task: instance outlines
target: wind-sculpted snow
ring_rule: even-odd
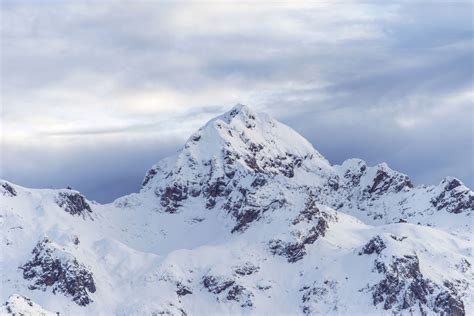
[[[2,249],[0,262],[3,306],[1,311],[18,310],[58,311],[62,314],[149,315],[305,314],[372,315],[386,314],[463,315],[473,314],[472,227],[474,193],[456,179],[448,177],[436,186],[414,186],[408,175],[392,170],[385,163],[372,167],[358,159],[349,159],[339,166],[333,166],[302,137],[290,128],[263,114],[257,114],[246,106],[238,105],[226,113],[210,121],[190,137],[178,153],[157,163],[146,173],[140,192],[119,198],[111,204],[99,205],[71,189],[49,190],[28,189],[5,181],[0,182],[0,214]]]

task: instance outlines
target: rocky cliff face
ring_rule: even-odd
[[[2,180],[0,188],[2,237],[5,256],[1,262],[3,295],[19,293],[49,309],[72,314],[170,314],[175,315],[217,313],[222,314],[382,314],[420,314],[461,315],[472,313],[472,236],[473,192],[456,179],[448,177],[436,186],[414,186],[408,176],[381,164],[373,167],[358,159],[349,159],[339,166],[333,166],[303,138],[291,129],[266,115],[255,113],[246,106],[238,105],[228,112],[210,121],[190,137],[179,153],[159,162],[146,173],[141,192],[119,198],[113,204],[101,205],[90,202],[78,192],[71,190],[30,190]]]
[[[403,239],[392,235],[389,243],[384,242],[383,238],[377,235],[368,242],[363,248],[359,255],[376,255],[374,262],[374,270],[382,275],[382,279],[367,290],[372,293],[374,305],[381,305],[386,310],[390,310],[396,313],[402,313],[407,312],[421,315],[433,312],[444,315],[465,315],[466,313],[463,301],[457,289],[459,286],[463,287],[463,280],[456,280],[456,287],[451,281],[436,282],[423,275],[420,268],[420,259],[415,251],[408,254],[401,254],[393,255],[393,248],[390,256],[386,256],[384,250],[394,244],[393,240],[402,244]]]
[[[96,288],[92,273],[71,254],[54,244],[48,237],[43,237],[37,244],[33,250],[31,259],[19,268],[23,271],[23,278],[30,281],[29,289],[34,290],[41,290],[45,291],[50,288],[53,294],[60,293],[71,297],[74,302],[81,306],[89,304],[93,302],[90,295],[96,291]]]

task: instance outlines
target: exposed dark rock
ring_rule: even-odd
[[[268,290],[272,288],[272,286],[268,284],[258,284],[257,287],[260,290],[264,291]]]
[[[462,259],[459,264],[456,264],[455,266],[457,270],[463,273],[465,273],[470,270],[472,265],[471,264],[468,260],[464,259]]]
[[[190,288],[184,285],[180,282],[179,281],[176,285],[177,287],[176,294],[181,297],[182,296],[189,295],[187,294],[192,294],[192,292]]]
[[[194,134],[191,138],[191,139],[193,142],[197,142],[201,139],[201,135],[197,134],[195,136]]]
[[[85,306],[93,302],[90,297],[90,293],[94,293],[96,289],[92,274],[84,265],[79,263],[74,256],[61,249],[55,245],[46,237],[40,240],[32,252],[34,256],[32,259],[19,268],[23,270],[23,275],[24,279],[31,280],[32,284],[28,287],[32,290],[39,289],[44,291],[50,287],[53,293],[61,293],[72,298],[74,302],[81,306]]]
[[[350,169],[345,172],[344,177],[350,186],[356,186],[360,184],[360,180],[362,176],[365,172],[367,168],[367,167],[364,162],[360,162],[360,167],[356,170],[350,170]]]
[[[6,182],[3,182],[1,185],[2,190],[1,190],[3,195],[12,197],[17,195],[17,193],[15,189],[10,185]]]
[[[387,271],[387,267],[384,262],[377,259],[374,262],[374,269],[379,273],[386,273]]]
[[[368,192],[372,194],[382,194],[391,190],[395,192],[399,192],[406,188],[413,188],[411,181],[408,176],[401,174],[397,173],[393,175],[389,175],[388,172],[382,169],[379,169],[376,174],[374,181]]]
[[[234,107],[229,113],[228,115],[232,118],[236,117],[240,112],[240,109],[238,107]]]
[[[234,285],[235,281],[233,280],[220,278],[212,276],[204,276],[201,283],[202,283],[205,288],[210,292],[214,294],[218,294],[224,291],[233,285]]]
[[[234,208],[232,214],[236,219],[236,224],[232,230],[231,233],[237,232],[241,232],[245,230],[249,225],[251,223],[261,218],[262,214],[266,212],[271,209],[277,209],[282,207],[287,203],[285,199],[281,200],[273,200],[270,204],[261,206],[251,206],[253,207],[241,210],[240,208],[245,206],[246,203],[243,201],[239,201],[238,203],[234,204]],[[245,196],[246,193],[242,194]]]
[[[397,241],[402,241],[408,238],[409,237],[403,236],[399,237],[394,235],[390,235],[391,238]]]
[[[264,148],[263,145],[260,144],[250,143],[248,148],[251,152],[256,153],[260,151]]]
[[[218,179],[217,179],[206,188],[206,196],[209,197],[215,198],[219,196],[223,196],[225,192],[226,186],[226,182],[222,181],[224,180],[220,178]]]
[[[458,298],[452,291],[446,290],[437,295],[434,304],[434,311],[442,315],[463,316],[465,315],[465,310],[463,301]]]
[[[327,218],[328,216],[325,212],[321,212],[317,206],[315,201],[311,199],[306,203],[305,207],[292,222],[293,226],[301,222],[302,221],[308,222],[308,223],[313,221],[314,220],[322,217]]]
[[[306,253],[306,246],[314,243],[320,236],[324,236],[328,228],[328,224],[326,220],[322,217],[318,219],[318,223],[310,229],[302,236],[301,241],[293,242],[284,242],[280,240],[271,240],[269,243],[269,248],[272,253],[278,255],[286,257],[291,264],[302,259]]]
[[[241,303],[241,307],[252,307],[253,303],[251,299],[254,295],[246,289],[246,288],[241,285],[235,284],[230,289],[227,294],[226,299],[229,301],[236,301],[240,303]]]
[[[247,198],[248,190],[246,189],[240,188],[238,192],[241,193],[235,197],[231,197],[227,200],[223,206],[223,209],[227,211],[229,213],[236,218],[238,217],[243,207],[247,205]]]
[[[149,169],[146,174],[144,180],[142,182],[142,187],[145,187],[149,182],[157,173],[158,171],[155,169]]]
[[[406,255],[402,257],[394,257],[388,266],[384,264],[380,261],[376,260],[376,268],[378,272],[384,274],[384,278],[373,287],[373,298],[374,306],[383,303],[384,310],[391,310],[396,313],[404,313],[426,314],[426,310],[431,310],[442,315],[465,315],[464,304],[459,295],[455,287],[449,282],[445,282],[442,286],[424,277],[420,270],[418,257],[416,255]],[[434,300],[433,297],[437,291],[438,293]]]
[[[253,294],[244,287],[233,280],[225,278],[212,276],[208,275],[208,276],[203,277],[202,282],[203,285],[209,292],[217,295],[226,292],[225,296],[220,296],[221,298],[223,297],[228,301],[236,301],[241,303],[241,307],[249,307],[253,306],[252,300]]]
[[[446,182],[445,189],[446,191],[450,191],[462,185],[462,183],[457,179],[455,178],[451,178],[446,180],[447,184]]]
[[[206,207],[206,208],[210,209],[214,208],[217,202],[216,201],[214,198],[210,198],[207,200]]]
[[[169,213],[173,213],[177,212],[177,209],[181,206],[180,202],[188,198],[188,187],[176,183],[170,187],[166,187],[164,192],[161,196],[161,206],[165,207],[165,211]]]
[[[249,156],[244,160],[248,167],[253,170],[253,171],[257,173],[259,172],[263,172],[263,171],[258,164],[256,158],[252,156]]]
[[[474,211],[474,193],[466,187],[462,186],[462,183],[458,180],[454,178],[447,178],[440,184],[444,186],[442,192],[431,200],[432,205],[438,209],[436,210],[445,210],[448,212],[458,214],[467,211],[471,212]]]
[[[84,196],[77,192],[72,191],[70,192],[59,192],[56,198],[56,203],[67,212],[73,215],[82,215],[83,217],[87,214],[92,212],[90,205],[86,201]]]
[[[339,188],[339,181],[338,177],[332,177],[330,178],[329,178],[328,182],[328,186],[334,190],[337,191]]]
[[[303,159],[288,153],[284,156],[277,156],[272,159],[265,158],[262,160],[263,170],[271,170],[273,169],[277,171],[271,173],[279,173],[289,178],[293,178],[295,168],[302,166]]]
[[[373,296],[374,306],[382,302],[385,310],[389,310],[393,308],[397,310],[405,310],[418,304],[418,303],[427,304],[427,296],[433,292],[433,286],[431,281],[424,279],[420,271],[418,257],[415,255],[407,255],[403,257],[395,257],[389,267],[385,267],[385,278],[374,287]]]
[[[235,176],[236,170],[235,166],[234,164],[236,160],[240,158],[239,154],[227,149],[223,149],[224,165],[224,172],[227,178],[231,179]]]
[[[249,210],[245,210],[242,212],[238,213],[236,219],[237,223],[235,227],[233,228],[231,232],[233,233],[238,231],[242,231],[244,228],[248,227],[249,223],[253,222],[254,221],[260,217],[260,210],[258,209],[247,209]]]
[[[318,312],[317,305],[319,302],[329,303],[327,298],[330,292],[336,292],[337,286],[337,281],[331,281],[327,280],[320,284],[314,282],[313,286],[305,286],[299,290],[303,292],[302,299],[302,307],[303,314],[308,315],[314,314]],[[331,302],[334,304],[333,309],[337,308],[337,302]]]
[[[306,203],[304,208],[292,222],[292,225],[298,229],[293,234],[298,236],[297,241],[291,242],[284,242],[280,240],[271,240],[269,243],[269,249],[274,254],[283,256],[287,258],[289,262],[295,262],[303,258],[306,253],[305,246],[312,244],[320,237],[325,236],[328,228],[328,219],[337,220],[325,212],[321,211],[317,206],[314,198],[310,197]],[[305,228],[301,231],[298,227],[301,222],[306,223],[303,225],[313,224],[310,229]]]
[[[234,272],[237,274],[241,276],[244,276],[253,274],[259,271],[260,269],[259,267],[254,265],[251,263],[247,263],[243,266],[235,267]]]
[[[381,237],[377,235],[378,236],[373,237],[362,249],[359,253],[359,255],[365,254],[369,255],[374,253],[379,254],[387,247]]]
[[[78,245],[80,242],[79,238],[77,237],[79,236],[74,236],[73,239],[73,243],[74,245]]]
[[[257,176],[254,180],[251,185],[254,188],[261,187],[265,185],[267,182],[267,180],[263,177],[261,177]]]

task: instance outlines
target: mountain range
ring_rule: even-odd
[[[437,185],[414,185],[408,176],[392,169],[385,163],[370,167],[361,159],[348,159],[340,165],[333,165],[296,131],[263,113],[257,113],[245,105],[237,105],[227,112],[211,120],[192,135],[175,155],[162,160],[147,171],[140,192],[121,197],[109,204],[100,204],[71,189],[29,189],[4,180],[0,180],[1,270],[1,314],[30,315],[172,315],[315,315],[470,315],[474,314],[472,251],[474,192],[456,178],[446,177]]]

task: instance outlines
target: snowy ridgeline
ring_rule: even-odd
[[[0,267],[2,306],[0,314],[92,314],[143,315],[166,314],[178,315],[235,314],[338,314],[342,315],[401,314],[469,315],[473,313],[472,222],[474,207],[474,193],[455,178],[446,178],[437,186],[413,186],[408,176],[391,169],[384,163],[370,168],[363,160],[351,159],[338,166],[333,166],[302,137],[290,128],[263,114],[258,114],[239,104],[228,112],[212,120],[191,136],[179,153],[156,164],[147,172],[140,192],[119,198],[111,204],[101,205],[87,199],[75,190],[40,190],[24,188],[5,181],[0,182],[0,214],[2,246]]]

